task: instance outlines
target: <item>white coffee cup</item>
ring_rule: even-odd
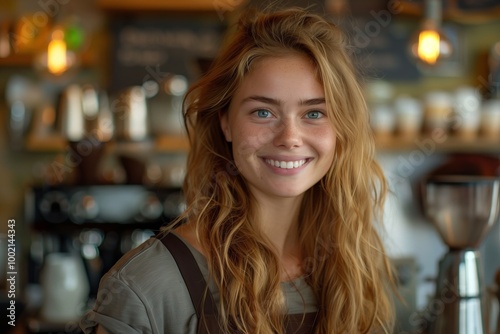
[[[481,107],[482,99],[478,90],[472,87],[461,87],[455,91],[454,114],[454,122],[453,120],[452,125],[458,136],[465,138],[473,138],[477,135],[481,122]]]
[[[415,138],[420,132],[422,128],[423,120],[423,107],[421,102],[415,98],[408,96],[401,96],[396,98],[394,102],[394,106],[396,114],[396,126],[398,134],[402,137],[407,138]]]
[[[370,124],[375,135],[379,138],[384,139],[388,139],[392,134],[395,128],[396,118],[394,110],[389,106],[385,104],[380,104],[372,107],[371,112]]]
[[[433,129],[442,129],[447,131],[449,127],[453,110],[453,100],[452,96],[448,93],[443,91],[433,91],[428,93],[425,97],[425,107],[424,120],[427,131],[432,133]]]

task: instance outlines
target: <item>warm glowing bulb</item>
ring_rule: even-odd
[[[52,39],[48,45],[47,64],[48,70],[52,73],[57,75],[61,74],[66,71],[67,67],[67,57],[66,44],[64,40],[64,33],[60,30],[55,30],[52,35]]]
[[[437,65],[440,61],[450,57],[453,52],[453,45],[441,28],[442,12],[442,0],[425,0],[425,19],[422,23],[418,33],[415,34],[410,40],[410,50],[411,54],[418,62],[420,64],[431,67]]]
[[[440,55],[440,37],[438,32],[434,30],[424,30],[420,32],[418,40],[418,48],[417,53],[419,58],[426,63],[431,64],[435,64],[437,60]]]

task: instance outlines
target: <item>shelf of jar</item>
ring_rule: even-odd
[[[73,51],[76,56],[76,62],[78,67],[87,68],[91,68],[100,66],[104,66],[104,62],[109,51],[109,43],[107,35],[101,31],[90,36],[88,44],[83,50]],[[28,50],[20,50],[13,48],[10,49],[10,53],[6,56],[0,57],[0,68],[5,67],[34,67],[36,59],[42,51],[39,46]]]
[[[423,135],[413,138],[407,138],[396,135],[375,136],[377,150],[381,152],[411,152],[417,150],[430,154],[437,152],[445,152],[454,153],[461,152],[465,153],[469,152],[484,153],[500,153],[500,138],[478,136],[474,138],[464,138],[456,136],[444,134],[445,135],[432,137]],[[148,140],[137,142],[110,141],[106,143],[106,149],[112,152],[123,151],[145,151],[171,153],[185,153],[189,151],[189,142],[186,136],[180,136],[162,135]],[[25,150],[32,152],[62,152],[69,149],[69,144],[67,140],[60,136],[52,135],[54,136],[36,137],[28,137],[25,142]]]
[[[155,148],[160,151],[173,152],[187,152],[189,149],[189,141],[187,136],[178,135],[172,136],[168,135],[163,135],[161,136],[157,136],[155,140]]]
[[[29,67],[34,65],[36,54],[32,53],[14,53],[4,57],[0,57],[0,67]],[[91,53],[93,52],[88,51],[78,55],[78,63],[80,67],[87,68],[92,67],[98,65],[99,59],[98,55]]]
[[[440,136],[421,135],[411,138],[394,135],[375,136],[377,152],[407,152],[420,151],[427,155],[440,152],[441,153],[500,153],[500,137],[491,137],[479,136],[467,138],[448,134],[444,134]]]
[[[68,148],[68,143],[66,139],[58,135],[53,135],[35,136],[31,135],[33,136],[29,136],[25,139],[24,146],[25,150],[32,152],[58,152],[63,151]]]
[[[138,1],[132,0],[98,0],[97,3],[99,7],[105,10],[132,11],[217,11],[222,12],[231,11],[244,4],[247,0],[191,0],[187,1],[181,0],[171,0],[167,1],[147,0]]]
[[[186,136],[180,136],[163,135],[153,138],[141,141],[110,141],[105,143],[105,149],[111,152],[134,151],[146,151],[172,153],[186,153],[189,149],[189,142]],[[49,135],[42,137],[28,136],[25,141],[25,150],[32,152],[62,152],[70,149],[69,143],[65,138],[58,135]],[[97,141],[89,138],[87,146],[96,145]],[[86,149],[84,144],[82,144],[82,150]]]

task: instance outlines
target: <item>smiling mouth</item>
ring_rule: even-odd
[[[304,165],[307,161],[306,159],[299,160],[293,161],[280,161],[269,159],[265,159],[265,162],[270,165],[278,168],[287,169],[291,169],[298,168]]]

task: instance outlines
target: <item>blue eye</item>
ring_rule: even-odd
[[[271,115],[270,111],[263,109],[259,109],[261,110],[257,110],[256,113],[259,118],[267,118]]]
[[[322,117],[323,117],[323,113],[319,111],[310,111],[306,114],[307,118],[312,119],[318,119]]]

